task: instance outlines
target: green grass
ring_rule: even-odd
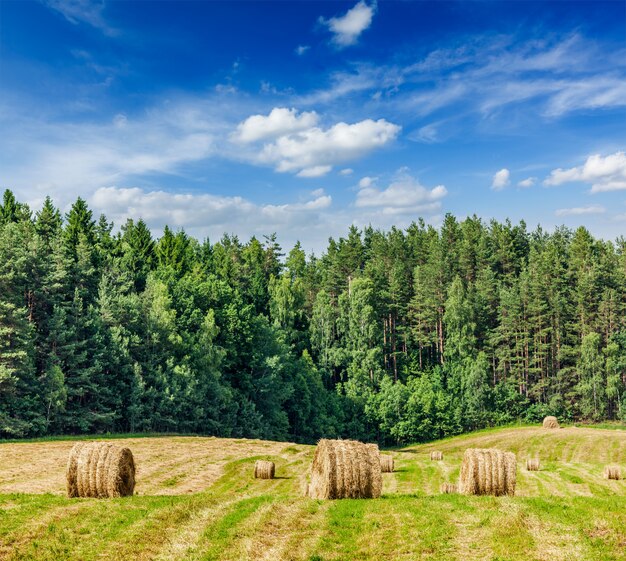
[[[181,496],[137,496],[113,500],[72,499],[50,494],[0,494],[0,559],[55,561],[138,560],[233,561],[258,559],[314,561],[427,560],[533,561],[558,560],[613,561],[626,559],[626,482],[602,479],[603,464],[626,459],[626,436],[616,431],[601,432],[572,429],[545,432],[523,427],[492,430],[394,451],[397,472],[385,475],[385,494],[378,500],[317,501],[302,497],[303,476],[309,465],[312,449],[288,445],[278,455],[237,457],[225,464],[222,475],[207,491]],[[512,450],[518,454],[518,487],[516,497],[473,497],[438,494],[439,483],[456,480],[464,448],[489,445]],[[258,456],[276,461],[281,478],[273,480],[254,480],[250,473]],[[540,472],[525,472],[525,457],[535,455],[543,458]],[[178,475],[161,481],[164,491],[178,484]],[[443,450],[444,461],[429,461],[430,450]],[[234,454],[225,441],[224,455]]]

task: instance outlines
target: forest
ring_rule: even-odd
[[[229,233],[218,240],[199,240],[166,227],[158,240],[139,216],[115,229],[105,216],[95,217],[85,201],[79,197],[64,216],[49,197],[36,214],[6,189],[0,207],[0,438],[14,438],[66,434],[128,432],[170,432],[311,442],[321,437],[350,437],[390,444],[425,441],[489,426],[538,420],[548,413],[573,422],[626,419],[626,238],[612,242],[594,238],[586,228],[528,231],[526,225],[446,215],[439,229],[417,220],[405,230],[350,227],[340,239],[330,238],[322,256],[306,255],[299,244],[283,250],[275,233],[243,242]]]

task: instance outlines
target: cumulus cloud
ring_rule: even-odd
[[[317,120],[316,113],[303,113],[299,116],[295,110],[280,110],[274,109],[267,118],[258,114],[249,118],[238,126],[236,136],[240,141],[243,137],[246,143],[276,135],[274,140],[265,143],[250,159],[255,163],[273,166],[277,172],[294,172],[301,177],[318,177],[326,174],[337,164],[357,159],[377,148],[382,147],[395,139],[402,128],[383,119],[376,120],[368,119],[352,124],[341,122],[326,129],[309,125]]]
[[[339,171],[340,175],[344,176],[348,176],[352,174],[353,173],[353,169],[349,168],[345,168]]]
[[[341,48],[355,44],[362,32],[370,27],[376,8],[376,2],[370,5],[362,0],[352,8],[346,12],[343,16],[333,17],[327,20],[320,18],[321,22],[326,25],[333,35],[333,43]]]
[[[430,189],[421,185],[418,180],[406,173],[402,173],[389,185],[385,188],[377,187],[375,178],[367,177],[362,178],[359,183],[359,189],[355,202],[356,208],[365,208],[376,209],[386,215],[392,215],[414,213],[433,213],[441,210],[441,200],[448,194],[446,189],[442,184]]]
[[[366,188],[370,187],[375,183],[376,179],[368,176],[365,176],[359,181],[358,186],[360,188]]]
[[[599,154],[589,156],[583,165],[567,169],[560,168],[553,170],[544,181],[544,185],[551,186],[577,181],[592,184],[591,193],[595,193],[622,190],[626,190],[626,155],[622,150],[606,157]]]
[[[560,217],[567,216],[576,216],[585,215],[602,214],[606,212],[605,208],[599,205],[593,205],[584,207],[564,208],[558,209],[555,211],[555,215]]]
[[[525,179],[518,182],[518,187],[525,188],[529,188],[533,186],[536,182],[537,177],[530,177]]]
[[[333,202],[331,197],[319,191],[310,199],[303,202],[278,205],[268,204],[256,204],[245,198],[238,196],[221,196],[204,193],[174,193],[161,190],[146,190],[139,188],[122,188],[111,186],[97,189],[89,199],[89,203],[96,211],[103,212],[117,224],[123,224],[127,218],[143,218],[153,231],[159,232],[166,224],[175,228],[183,228],[193,234],[210,236],[215,239],[220,237],[225,232],[233,232],[246,235],[265,234],[280,229],[282,233],[293,234],[294,238],[321,221],[320,212],[329,208]]]
[[[296,109],[279,108],[275,108],[267,115],[252,115],[238,125],[233,137],[234,140],[244,143],[248,143],[270,138],[275,138],[284,135],[308,129],[316,125],[318,121],[318,116],[314,111],[298,113]]]
[[[510,182],[510,173],[508,169],[504,168],[494,174],[491,187],[496,191],[501,190],[508,186]]]

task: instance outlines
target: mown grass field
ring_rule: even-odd
[[[302,497],[314,447],[284,443],[192,437],[136,438],[115,441],[131,446],[138,466],[136,496],[123,499],[67,499],[63,496],[65,463],[72,441],[0,443],[0,559],[19,560],[309,560],[470,560],[493,561],[516,560],[626,560],[626,482],[602,479],[604,464],[617,462],[626,470],[626,431],[579,428],[546,431],[540,428],[513,428],[483,432],[393,451],[397,472],[384,475],[383,498],[375,500],[316,501]],[[518,483],[516,497],[471,497],[438,494],[440,483],[456,481],[465,448],[492,446],[516,452],[518,461]],[[271,459],[277,463],[276,480],[254,480],[252,476],[255,459]],[[526,457],[539,455],[543,464],[540,472],[525,471]],[[443,450],[444,461],[429,461],[430,450]]]

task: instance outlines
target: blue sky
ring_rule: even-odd
[[[291,2],[164,1],[0,0],[0,181],[37,210],[48,193],[64,211],[80,195],[119,226],[129,217],[143,217],[157,235],[166,223],[200,238],[218,239],[224,231],[246,238],[276,231],[285,248],[300,239],[307,250],[322,251],[329,236],[345,235],[349,224],[404,227],[420,217],[437,226],[445,213],[527,221],[529,226],[585,225],[597,235],[611,239],[626,232],[626,2],[429,1]]]

